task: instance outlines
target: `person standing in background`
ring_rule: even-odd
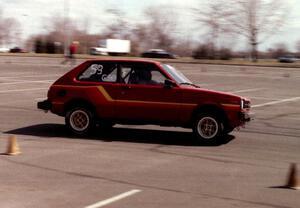
[[[61,63],[61,64],[65,64],[69,61],[72,65],[75,65],[76,63],[75,55],[73,54],[75,54],[77,50],[78,42],[74,41],[70,44],[69,48],[69,52],[65,57],[65,58]]]

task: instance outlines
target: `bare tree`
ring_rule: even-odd
[[[167,50],[177,49],[176,42],[179,42],[176,36],[177,20],[174,13],[173,8],[167,7],[163,7],[153,6],[145,9],[143,21],[139,21],[132,24],[130,29],[128,30],[130,34],[129,38],[132,42],[132,53],[137,55],[143,51],[152,48],[159,48]]]
[[[146,21],[147,29],[147,36],[148,36],[146,41],[148,41],[151,48],[162,48],[167,50],[171,50],[174,44],[176,38],[175,37],[177,23],[177,19],[175,13],[171,10],[175,8],[154,6],[155,7],[150,7],[145,10],[145,14],[147,22]]]
[[[65,18],[57,14],[54,15],[53,14],[51,18],[45,19],[43,25],[44,25],[44,29],[48,35],[49,36],[51,36],[51,38],[53,41],[64,42],[65,30]],[[68,19],[68,24],[71,24],[71,20]]]
[[[96,45],[99,37],[98,36],[100,35],[96,35],[96,37],[93,35],[89,34],[89,32],[91,25],[91,20],[89,17],[85,17],[80,25],[81,26],[78,26],[79,29],[77,33],[73,35],[73,38],[80,42],[80,46],[81,52],[85,54],[89,53],[89,51],[90,47],[92,47]]]
[[[111,16],[110,24],[106,25],[102,34],[105,38],[112,38],[129,39],[130,35],[130,32],[131,28],[130,23],[126,20],[128,19],[125,12],[117,7],[113,7],[115,8],[110,8],[106,10],[106,13],[110,16]]]
[[[18,40],[21,32],[20,25],[20,24],[16,19],[12,18],[7,18],[3,16],[3,13],[1,9],[0,10],[0,46],[2,45],[11,44],[14,40]]]
[[[284,43],[279,43],[275,44],[275,45],[273,49],[269,49],[269,52],[271,56],[271,58],[276,58],[276,59],[280,57],[281,56],[283,56],[290,53],[289,52],[287,45]]]
[[[251,47],[251,57],[253,61],[257,61],[258,56],[257,51],[258,45],[267,39],[280,29],[287,15],[287,9],[284,5],[285,2],[280,0],[229,0],[226,2],[230,5],[232,14],[228,20],[232,26],[235,32],[245,37],[248,41]]]
[[[64,43],[65,45],[66,35],[69,40],[67,42],[77,41],[79,44],[77,52],[80,53],[88,53],[91,46],[96,46],[98,41],[101,37],[98,35],[89,34],[89,26],[90,24],[89,19],[85,18],[82,22],[79,22],[69,18],[64,18],[58,15],[54,15],[50,18],[44,20],[44,30],[45,30],[44,34],[39,34],[29,37],[26,44],[28,48],[34,48],[34,45],[41,45],[41,52],[46,52],[48,51],[43,49],[47,44],[51,45],[56,44],[57,48],[55,52],[60,53],[64,52],[60,49],[64,49]],[[66,31],[66,23],[68,26],[68,31]]]
[[[298,53],[299,58],[300,56],[300,40],[298,40],[296,44],[296,49]]]
[[[207,1],[204,5],[203,2],[199,3],[197,7],[193,8],[192,9],[195,19],[197,23],[201,23],[198,26],[202,31],[204,27],[207,31],[206,36],[208,36],[208,40],[206,44],[210,49],[212,51],[218,51],[218,50],[221,46],[220,47],[219,39],[226,34],[228,34],[232,32],[232,28],[228,26],[228,20],[232,15],[232,11],[229,10],[230,7],[224,6],[226,2],[225,0],[217,0],[213,1]],[[218,54],[213,54],[214,57]]]
[[[134,25],[131,32],[132,34],[131,38],[132,42],[131,46],[132,52],[134,55],[138,55],[140,53],[144,50],[149,48],[150,47],[148,41],[147,42],[148,36],[148,30],[147,25],[139,23],[135,24],[137,25]]]

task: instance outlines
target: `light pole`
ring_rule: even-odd
[[[64,55],[67,56],[68,54],[68,47],[70,43],[70,35],[69,18],[69,0],[64,0]]]

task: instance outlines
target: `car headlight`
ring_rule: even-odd
[[[251,107],[251,105],[250,101],[242,99],[241,100],[241,109],[246,109]]]

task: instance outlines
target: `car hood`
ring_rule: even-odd
[[[195,96],[199,99],[204,98],[208,98],[202,100],[211,100],[217,102],[221,104],[227,104],[240,105],[242,99],[246,100],[250,100],[248,98],[236,95],[232,93],[228,92],[219,91],[207,89],[205,88],[189,86],[182,86],[180,87],[184,90],[184,94],[185,94],[188,96],[195,97]]]

